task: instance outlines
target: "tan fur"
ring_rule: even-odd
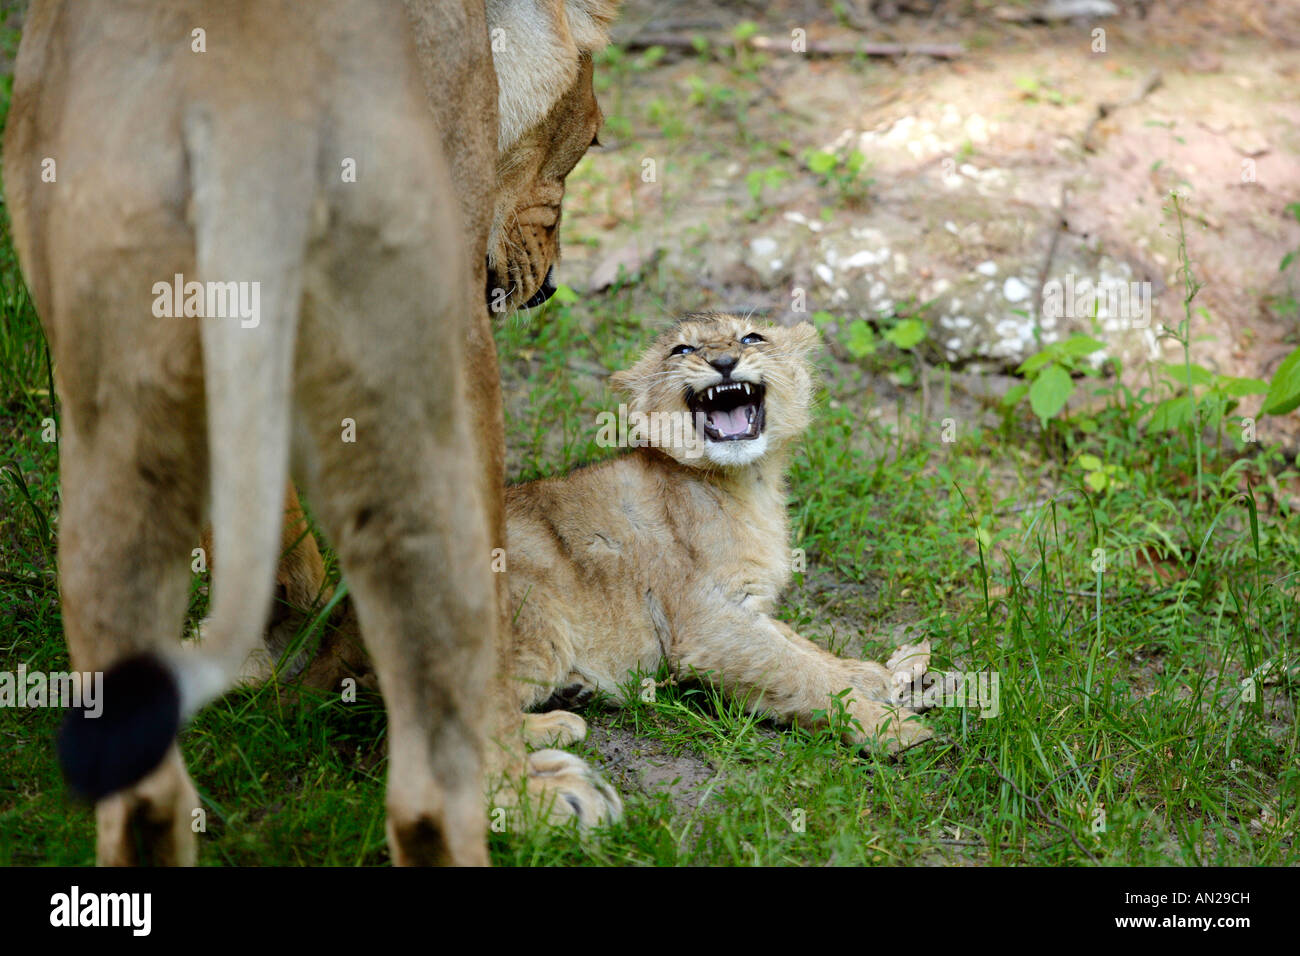
[[[488,208],[488,304],[502,312],[518,308],[537,294],[560,255],[559,226],[565,179],[592,143],[604,119],[592,90],[591,53],[604,46],[618,0],[491,0],[486,9],[498,82],[499,125],[494,184],[465,183],[457,193],[466,215],[481,219]],[[266,647],[273,655],[314,610],[324,573],[314,539],[307,539],[301,549],[284,551],[277,573],[282,620],[275,620]],[[411,4],[423,66],[430,86],[446,87],[449,78],[437,63],[446,53],[430,40],[443,28],[432,7]],[[489,339],[471,339],[471,368],[481,387],[495,394],[499,388],[494,364],[490,372],[485,356],[496,352]],[[433,105],[444,110],[450,126],[464,113],[456,104],[468,101],[462,92],[451,90],[432,97]],[[295,519],[297,493],[289,487],[282,538],[286,547],[301,536]],[[503,453],[494,453],[487,469],[504,480]],[[249,675],[268,675],[269,657],[264,659]],[[478,149],[483,135],[459,133]],[[479,429],[490,433],[497,425],[485,419]],[[203,547],[211,549],[210,535],[205,532]],[[499,396],[492,394],[489,408],[499,404]]]
[[[560,254],[559,227],[565,180],[595,138],[604,119],[593,94],[591,53],[603,47],[619,0],[491,0],[486,9],[498,90],[499,122],[495,181],[489,197],[477,183],[464,183],[458,193],[466,215],[481,217],[489,202],[486,293],[493,311],[517,309],[537,295]],[[535,800],[551,804],[550,820],[574,818],[590,823],[616,818],[622,810],[617,797],[576,757],[524,752],[542,740],[544,735],[523,735],[508,708],[499,714],[492,737],[499,746],[489,752],[489,788],[494,806],[513,805],[517,791],[527,790]],[[499,417],[500,396],[494,344],[487,329],[476,325],[470,334],[468,377],[486,395],[474,427],[489,439],[480,445],[489,481],[504,483],[504,454]],[[356,616],[349,602],[301,677],[312,687],[336,689],[343,676],[370,681],[356,633]],[[430,99],[450,127],[466,114],[464,93],[446,90],[446,70],[438,68],[446,50],[428,42],[444,29],[438,19],[411,6],[427,84],[436,91]],[[269,678],[273,660],[316,609],[311,603],[297,603],[287,591],[284,619],[274,620],[265,643],[246,664],[242,675],[250,684]],[[306,582],[298,594],[323,594],[323,575],[313,559],[314,545],[285,552],[276,579]],[[508,630],[510,618],[503,577],[498,575],[500,632]],[[489,513],[494,542],[505,539],[504,518],[499,510]],[[291,501],[286,507],[283,541],[297,538]],[[509,666],[508,645],[502,644],[499,666]],[[493,696],[503,703],[511,697],[503,690]]]
[[[332,595],[332,589],[326,585],[324,564],[317,541],[312,534],[295,488],[290,482],[287,486],[274,593],[263,647],[256,649],[245,664],[241,676],[245,681],[259,682],[268,678],[303,626]],[[201,544],[207,564],[213,561],[212,531],[210,526],[203,531]],[[296,677],[308,663],[308,655],[299,655],[298,659],[290,662],[284,677]],[[205,620],[195,637],[201,638]]]
[[[553,10],[549,20],[564,21],[564,13],[588,26],[569,32],[577,38],[558,60],[565,65],[563,93],[538,115],[535,110],[520,110],[516,101],[539,102],[535,94],[522,95],[542,81],[530,62],[515,64],[510,53],[494,52],[498,70],[513,80],[502,82],[500,101],[503,110],[501,144],[497,165],[497,195],[488,246],[488,299],[496,313],[523,306],[540,293],[551,269],[559,261],[559,226],[565,179],[595,139],[604,119],[592,91],[592,52],[604,45],[603,25],[615,5],[604,0],[568,0]],[[512,28],[501,35],[505,51],[519,50],[519,34],[528,35],[524,28]],[[519,0],[499,0],[489,5],[489,12],[532,6]],[[589,7],[594,13],[578,15],[581,9]]]
[[[488,0],[487,7],[494,62],[498,75],[511,79],[501,84],[498,106],[499,119],[498,148],[503,155],[525,134],[542,121],[556,90],[571,89],[579,79],[578,55],[602,49],[608,41],[608,28],[616,13],[617,3],[609,0],[563,0],[557,3],[520,2],[516,0]],[[543,46],[529,41],[537,35],[552,35],[556,41]]]
[[[765,448],[753,440],[708,444],[706,454],[692,456],[685,442],[639,448],[623,457],[558,478],[507,489],[509,583],[516,616],[513,669],[516,706],[526,709],[599,691],[621,697],[634,670],[653,674],[665,660],[680,677],[704,679],[743,699],[751,710],[812,726],[831,706],[831,696],[847,689],[846,710],[860,725],[848,733],[859,744],[879,739],[891,752],[915,744],[931,734],[893,694],[892,668],[924,666],[929,646],[902,649],[887,666],[837,657],[805,639],[771,615],[791,573],[784,476],[793,445],[808,424],[814,384],[807,356],[818,338],[810,324],[784,328],[719,313],[688,317],[656,341],[630,370],[615,374],[610,383],[628,396],[629,412],[689,414],[685,390],[699,394],[725,378],[714,365],[736,360],[730,379],[765,386]],[[582,736],[574,714],[554,711],[526,718],[530,735],[564,741]],[[741,339],[756,333],[766,341],[743,345]],[[695,349],[688,354],[671,354],[678,345]]]
[[[199,652],[212,660],[194,700],[215,694],[261,630],[271,599],[287,476],[301,482],[341,560],[389,711],[388,838],[395,863],[486,863],[483,776],[520,770],[522,758],[499,702],[505,590],[489,571],[490,548],[502,539],[502,429],[496,360],[483,299],[487,258],[516,279],[512,305],[533,295],[558,251],[553,239],[519,250],[507,239],[517,218],[540,202],[528,173],[498,192],[497,86],[483,5],[407,0],[406,8],[354,0],[230,0],[117,4],[95,14],[63,0],[36,0],[27,15],[4,146],[7,195],[17,249],[51,346],[62,404],[60,570],[64,625],[75,669],[102,670],[132,653],[166,654],[186,674],[197,658],[173,651],[184,611],[191,551],[211,493],[214,530],[213,636]],[[174,745],[164,762],[140,783],[98,804],[99,862],[192,863],[195,790]],[[591,141],[585,125],[554,128],[548,120],[593,115],[588,89],[544,87],[524,96],[541,120],[514,141],[555,204],[552,152],[567,157]],[[259,282],[265,314],[254,329],[227,318],[155,318],[153,284],[177,274],[194,280]],[[544,792],[569,778],[584,786],[585,770],[563,754],[529,764],[530,787]],[[318,584],[315,544],[289,551],[306,569],[283,580],[287,591]],[[591,34],[585,20],[576,32],[517,36],[515,42],[551,47]],[[356,421],[357,442],[340,441],[342,419]],[[191,52],[191,30],[205,30],[207,52]],[[343,158],[357,161],[356,183],[339,176]],[[58,163],[55,183],[40,179],[46,157]],[[605,3],[569,0],[565,6],[605,11]],[[526,0],[554,11],[562,0]],[[555,115],[565,100],[588,105]]]

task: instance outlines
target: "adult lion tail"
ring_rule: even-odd
[[[229,687],[263,632],[272,597],[287,474],[293,358],[306,248],[315,192],[315,142],[312,128],[285,122],[270,101],[225,105],[219,109],[192,108],[185,118],[185,143],[190,164],[197,276],[204,289],[205,308],[200,327],[206,396],[214,549],[212,613],[199,648],[165,647],[127,659],[107,672],[102,687],[102,712],[93,718],[87,708],[70,716],[60,737],[60,756],[70,787],[93,801],[137,783],[162,761],[182,723]]]

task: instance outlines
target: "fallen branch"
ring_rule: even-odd
[[[1133,94],[1117,102],[1102,102],[1098,104],[1096,113],[1090,121],[1083,134],[1080,143],[1084,151],[1093,153],[1094,149],[1090,142],[1094,129],[1100,121],[1119,109],[1139,103],[1162,84],[1163,80],[1160,69],[1152,69]]]
[[[793,53],[791,40],[757,36],[742,40],[713,40],[698,34],[672,33],[642,33],[623,42],[623,49],[631,51],[642,51],[656,46],[675,52],[715,54],[716,50],[729,47],[744,46],[759,51]],[[858,42],[847,40],[809,40],[803,41],[804,50],[799,53],[814,56],[844,56],[895,57],[922,56],[940,59],[950,59],[964,55],[966,49],[958,44],[923,44]]]
[[[1036,312],[1034,318],[1036,322],[1041,322],[1043,315],[1043,309],[1046,286],[1062,234],[1069,231],[1067,211],[1069,199],[1069,183],[1062,183],[1056,208],[1054,212],[1054,220],[1046,256],[1040,270],[1036,301]]]
[[[1066,20],[1104,18],[1117,16],[1119,12],[1115,4],[1109,0],[1051,0],[1033,9],[1026,9],[1022,7],[1001,6],[993,9],[994,18],[1007,22],[1028,23],[1050,23]],[[1145,3],[1141,7],[1142,16],[1145,17]]]

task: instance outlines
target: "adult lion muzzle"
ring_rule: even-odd
[[[497,92],[483,4],[352,0],[233,0],[96,5],[36,0],[25,27],[4,148],[8,197],[17,249],[52,348],[62,403],[60,569],[64,626],[76,669],[107,672],[103,717],[72,716],[61,742],[69,780],[97,802],[99,862],[191,863],[196,849],[190,823],[199,801],[174,741],[178,725],[226,687],[263,630],[272,591],[286,481],[292,468],[341,558],[389,711],[388,837],[395,863],[486,863],[483,752],[499,619],[490,555],[500,520],[498,392],[467,387],[470,377],[496,373],[483,291],[491,210],[487,202],[495,180]],[[188,589],[189,559],[209,498],[215,538],[212,617],[201,651],[177,645]],[[452,113],[482,119],[483,130],[449,128]],[[431,54],[420,26],[437,23],[439,49]]]

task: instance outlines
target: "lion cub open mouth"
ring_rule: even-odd
[[[707,441],[722,442],[755,440],[761,435],[765,424],[765,410],[764,397],[766,389],[763,384],[730,380],[724,380],[700,393],[687,389],[686,403],[695,418],[701,433]]]

